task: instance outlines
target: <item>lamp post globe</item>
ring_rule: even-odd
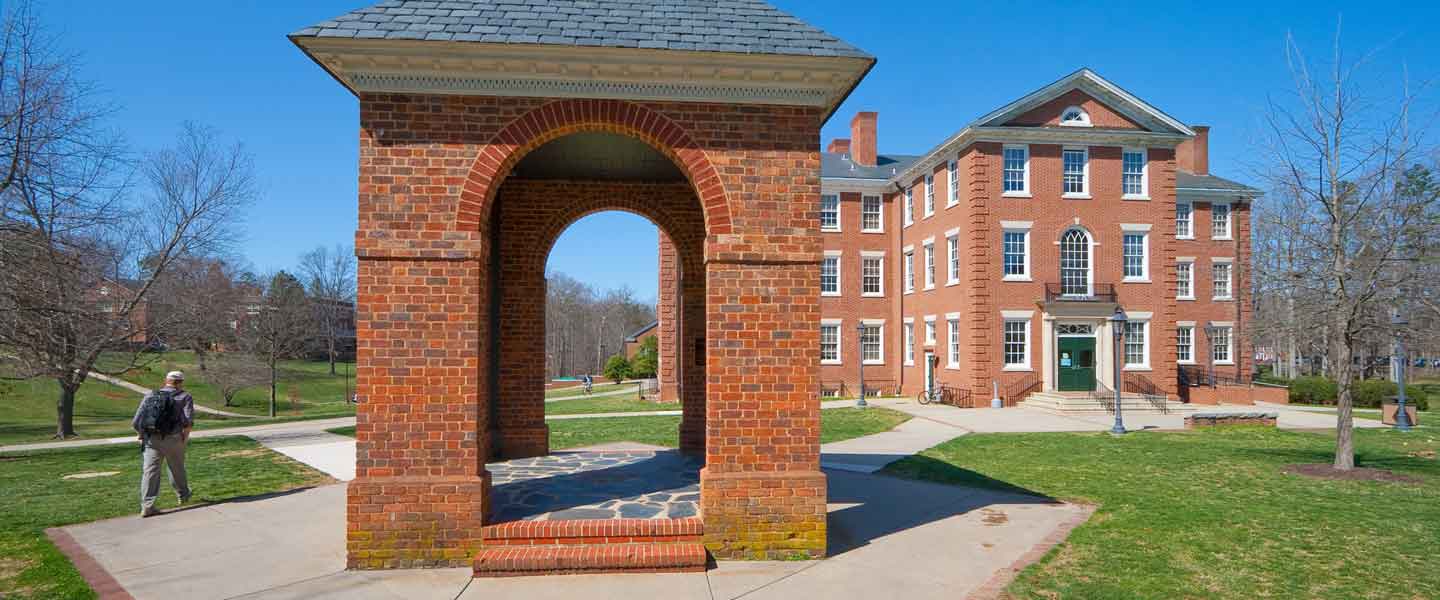
[[[1115,349],[1114,353],[1114,423],[1109,433],[1116,435],[1122,435],[1126,433],[1122,415],[1122,395],[1123,379],[1122,370],[1124,351],[1122,346],[1128,319],[1122,309],[1118,307],[1109,319],[1112,331]]]
[[[856,325],[858,350],[857,358],[859,385],[859,392],[856,407],[860,408],[864,408],[868,406],[865,396],[865,388],[863,371],[864,369],[864,351],[865,345],[864,338],[866,327],[863,322]]]
[[[1395,419],[1395,430],[1403,432],[1410,431],[1411,425],[1406,408],[1406,386],[1408,359],[1401,330],[1408,324],[1408,320],[1397,308],[1392,314],[1390,322],[1394,327],[1395,343],[1395,377],[1397,381],[1397,411]]]

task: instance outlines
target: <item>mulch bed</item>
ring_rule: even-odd
[[[1403,475],[1380,469],[1356,467],[1347,471],[1336,470],[1331,464],[1293,464],[1285,466],[1284,473],[1320,479],[1359,481],[1373,481],[1409,484],[1421,484],[1423,480],[1407,475]]]

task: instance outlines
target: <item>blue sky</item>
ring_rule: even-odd
[[[1344,45],[1353,55],[1379,47],[1370,73],[1378,80],[1395,76],[1405,64],[1414,80],[1440,77],[1440,47],[1429,28],[1440,14],[1434,3],[1416,3],[1401,10],[1378,10],[1371,4],[1318,2],[1172,3],[1157,10],[1154,3],[873,1],[810,2],[773,0],[774,4],[878,56],[879,64],[824,128],[823,140],[847,136],[849,117],[861,109],[880,112],[879,139],[882,153],[922,153],[974,118],[1085,65],[1183,121],[1212,125],[1212,172],[1237,179],[1249,179],[1249,160],[1267,95],[1284,94],[1288,80],[1283,49],[1286,32],[1291,30],[1313,59],[1326,59],[1337,18],[1344,16]],[[285,33],[367,4],[366,0],[98,2],[94,0],[41,0],[41,14],[69,48],[82,54],[84,75],[98,84],[118,109],[111,122],[140,150],[168,143],[182,120],[200,121],[244,142],[254,154],[264,194],[248,219],[245,255],[260,269],[289,267],[312,246],[352,242],[356,223],[357,107],[355,99],[287,41]],[[576,274],[601,288],[629,284],[643,297],[654,297],[656,231],[646,219],[626,214],[602,213],[580,221],[565,233],[550,256],[550,268]]]

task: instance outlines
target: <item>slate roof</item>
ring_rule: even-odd
[[[628,343],[635,342],[640,337],[650,330],[658,326],[658,320],[656,320],[627,336],[624,341]]]
[[[873,167],[857,165],[850,158],[850,154],[823,152],[821,156],[821,178],[845,178],[887,180],[921,157],[912,155],[877,155],[877,165]]]
[[[389,0],[293,32],[290,37],[331,37],[361,39],[399,39],[659,49],[764,54],[831,56],[872,58],[865,52],[759,0]]]
[[[1176,188],[1181,189],[1195,189],[1229,191],[1246,194],[1258,194],[1259,190],[1249,186],[1213,175],[1198,175],[1176,169]]]

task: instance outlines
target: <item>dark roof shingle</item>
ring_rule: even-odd
[[[1231,191],[1244,194],[1255,194],[1260,193],[1257,189],[1246,185],[1213,175],[1198,175],[1185,171],[1176,169],[1176,187],[1180,189],[1191,189],[1225,191]]]
[[[638,48],[766,54],[857,57],[870,58],[865,52],[760,0],[387,0],[294,32],[291,37],[336,37],[360,39],[409,39]]]
[[[841,178],[887,180],[919,158],[912,155],[877,155],[877,166],[869,167],[854,163],[850,154],[823,152],[821,156],[821,178]]]

